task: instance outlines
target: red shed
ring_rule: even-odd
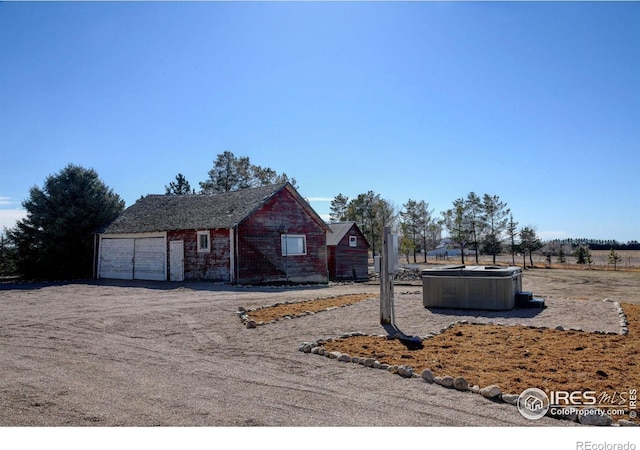
[[[368,280],[368,260],[369,244],[364,236],[355,222],[339,222],[328,224],[332,232],[328,234],[327,238],[329,277],[330,281],[341,281],[346,280],[363,281]]]
[[[136,279],[181,281],[185,280],[209,280],[245,284],[301,283],[324,283],[328,282],[326,236],[329,228],[320,217],[288,182],[256,188],[217,194],[171,195],[151,195],[144,197],[128,208],[99,235],[97,273],[99,278]]]

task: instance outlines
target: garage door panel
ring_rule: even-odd
[[[106,278],[131,280],[133,277],[134,239],[102,239],[101,244],[102,248],[100,254],[100,278]]]
[[[165,270],[165,242],[164,238],[142,238],[135,240],[134,278],[142,280],[157,280],[161,281],[166,279]]]

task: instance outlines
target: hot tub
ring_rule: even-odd
[[[522,288],[522,270],[518,267],[482,266],[460,266],[446,266],[429,269],[422,271],[423,288],[423,303],[425,307],[436,307],[493,310],[509,310],[514,308],[516,295]]]

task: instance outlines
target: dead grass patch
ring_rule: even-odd
[[[628,320],[629,335],[608,335],[576,331],[563,331],[520,326],[458,324],[443,333],[423,341],[423,348],[409,349],[401,341],[378,336],[357,336],[337,339],[321,344],[326,349],[364,358],[373,358],[384,364],[411,366],[417,374],[428,368],[437,376],[464,377],[470,385],[487,386],[497,384],[504,393],[518,394],[528,388],[536,387],[546,391],[595,391],[599,396],[605,393],[611,396],[623,394],[627,399],[630,389],[640,390],[640,304],[622,304]]]
[[[329,309],[329,308],[346,306],[376,297],[375,295],[369,294],[352,294],[308,301],[285,303],[267,307],[261,308],[248,312],[250,319],[258,323],[263,322],[269,322],[289,316],[295,316],[309,312],[317,312]]]
[[[626,395],[632,389],[640,390],[640,304],[622,304],[628,323],[629,335],[610,335],[576,331],[564,331],[521,326],[458,324],[442,333],[423,341],[421,348],[409,348],[400,341],[382,336],[355,336],[322,342],[325,349],[363,358],[373,358],[383,364],[411,366],[417,374],[428,368],[437,376],[464,377],[470,385],[487,386],[497,384],[503,392],[518,394],[528,388],[536,387],[546,391],[594,391],[599,394]],[[287,316],[293,316],[309,311],[314,312],[355,303],[376,297],[370,294],[359,294],[277,305],[249,312],[251,320],[267,322]]]

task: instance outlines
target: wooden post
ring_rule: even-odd
[[[380,263],[380,320],[382,325],[394,325],[393,302],[393,273],[390,273],[390,259],[391,255],[390,248],[392,244],[392,237],[390,227],[384,227]]]

